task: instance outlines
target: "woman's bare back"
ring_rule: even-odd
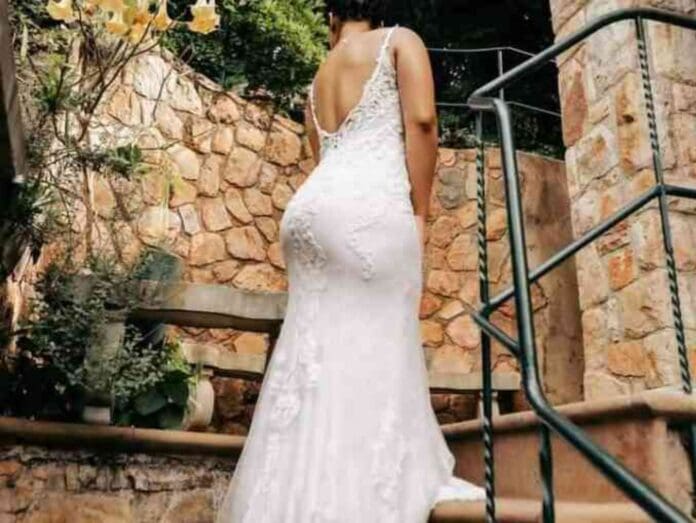
[[[314,100],[316,117],[321,128],[328,133],[335,133],[346,119],[352,110],[360,101],[364,92],[364,87],[375,70],[376,62],[387,28],[380,28],[360,34],[353,35],[333,49],[319,69],[314,79]],[[390,47],[388,58],[393,61],[393,51]]]

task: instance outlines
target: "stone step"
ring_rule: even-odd
[[[594,503],[572,502],[555,502],[555,509],[556,523],[644,523],[652,521],[639,507],[630,503]],[[437,504],[431,515],[429,523],[485,523],[485,502],[469,502],[447,501]],[[497,498],[496,503],[496,519],[498,523],[542,523],[542,509],[541,502],[537,500],[506,498]]]
[[[141,305],[133,316],[143,319],[182,326],[209,328],[230,328],[245,331],[271,333],[277,332],[285,315],[288,297],[287,292],[263,291],[253,291],[221,285],[188,283],[182,282],[172,283],[144,282],[141,291]]]
[[[558,411],[578,424],[593,440],[687,514],[691,512],[691,479],[687,455],[680,439],[680,428],[686,424],[696,422],[696,398],[674,390],[663,389],[599,401],[570,404],[558,407]],[[539,420],[532,411],[494,416],[496,493],[503,498],[540,500],[541,496],[541,481],[538,464]],[[554,485],[556,500],[583,503],[631,503],[628,499],[572,447],[555,435],[552,439]],[[483,451],[480,420],[443,425],[444,434],[457,461],[455,475],[480,485],[484,484]]]

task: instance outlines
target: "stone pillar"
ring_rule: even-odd
[[[576,257],[585,352],[585,398],[591,399],[680,384],[679,364],[659,215],[655,201],[579,253]],[[577,237],[654,185],[654,173],[634,22],[630,21],[609,26],[561,56],[558,63],[568,181],[574,233]],[[692,186],[696,171],[696,51],[696,33],[658,23],[646,22],[658,131],[665,174],[669,182]],[[696,202],[672,199],[670,209],[687,342],[691,354],[696,336]],[[558,39],[571,33],[599,15],[624,7],[649,5],[694,15],[696,0],[551,0],[553,26]]]

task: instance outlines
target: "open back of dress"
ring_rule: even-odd
[[[394,27],[386,32],[372,75],[365,85],[361,99],[335,133],[324,132],[314,116],[321,143],[321,161],[288,203],[280,224],[280,242],[288,273],[289,297],[285,319],[265,376],[246,443],[218,516],[218,523],[425,523],[434,504],[441,499],[484,499],[483,490],[452,476],[455,460],[449,450],[431,405],[418,315],[422,285],[422,251],[410,197],[410,184],[406,165],[403,124],[395,70],[387,52]]]

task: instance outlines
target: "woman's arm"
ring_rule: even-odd
[[[313,157],[315,164],[319,162],[320,158],[318,134],[314,122],[313,115],[312,117],[311,99],[308,98],[305,108],[305,113],[304,117],[305,121],[305,127],[311,148]]]
[[[412,30],[405,28],[399,28],[394,35],[394,46],[405,133],[407,167],[412,188],[411,199],[423,246],[425,242],[425,225],[430,203],[430,197],[437,160],[438,140],[438,126],[435,102],[435,90],[431,64],[427,50],[421,38]]]

